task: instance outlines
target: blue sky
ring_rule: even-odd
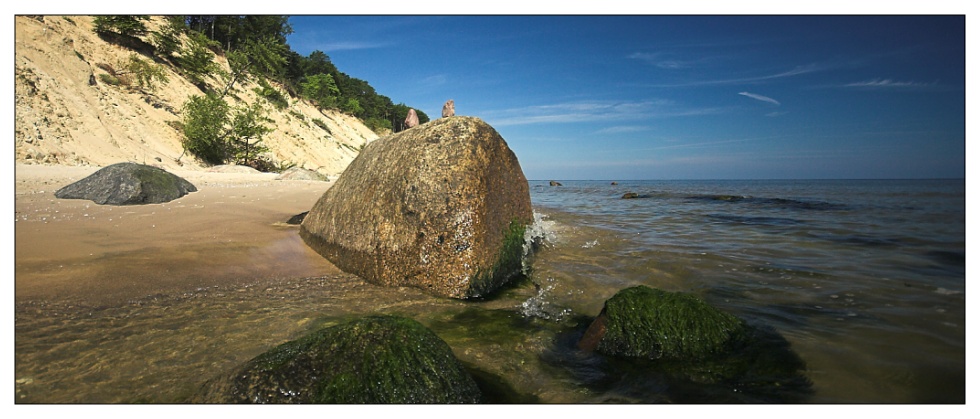
[[[480,117],[496,128],[516,154],[528,179],[753,179],[784,178],[900,178],[965,177],[965,17],[953,16],[291,16],[290,47],[304,56],[317,49],[326,53],[341,72],[367,81],[381,94],[438,118],[445,100],[455,100],[457,114]]]

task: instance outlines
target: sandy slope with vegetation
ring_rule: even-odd
[[[276,173],[260,173],[249,168],[229,166],[208,167],[189,154],[183,154],[179,123],[184,102],[203,91],[163,64],[168,81],[151,89],[105,83],[100,75],[107,74],[106,68],[122,69],[134,51],[101,40],[93,30],[92,16],[15,16],[15,109],[14,214],[16,301],[66,299],[102,303],[137,298],[156,293],[178,293],[197,288],[244,281],[267,281],[340,272],[304,244],[293,227],[284,224],[291,216],[309,210],[331,182],[276,180]],[[266,102],[265,114],[274,130],[263,138],[270,159],[283,166],[292,163],[335,179],[357,155],[360,148],[379,137],[356,118],[336,111],[321,111],[306,101],[290,98],[288,107],[280,110]],[[92,201],[56,199],[53,192],[108,165],[125,161],[148,164],[166,169],[192,182],[199,190],[170,203],[120,207],[96,205]],[[256,83],[238,83],[227,101],[232,106],[266,100],[255,93]],[[161,20],[153,17],[147,26],[151,31],[161,26]],[[225,81],[213,78],[208,84],[223,87]],[[215,59],[227,71],[227,62],[222,56]]]
[[[129,85],[109,85],[102,79],[110,68],[120,74],[134,51],[102,40],[93,30],[93,18],[89,16],[15,16],[15,158],[18,163],[99,166],[126,161],[150,164],[166,169],[200,170],[205,167],[192,156],[184,155],[178,123],[182,118],[181,109],[190,96],[203,95],[202,91],[169,66],[162,64],[168,82],[154,84],[153,88],[141,88],[131,80]],[[280,110],[268,103],[263,107],[273,131],[264,137],[263,144],[270,149],[268,157],[280,164],[292,164],[335,177],[352,161],[361,146],[379,137],[356,118],[336,111],[321,111],[306,101],[290,98],[288,107]],[[233,106],[243,103],[268,102],[253,91],[259,86],[254,81],[235,84],[228,102]],[[163,22],[155,16],[147,24],[149,31],[157,30]],[[228,71],[227,59],[217,55],[215,59],[224,71]],[[224,87],[225,82],[222,78],[209,79],[210,86]],[[284,92],[283,88],[272,83],[274,87]]]

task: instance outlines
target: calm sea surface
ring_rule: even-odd
[[[536,254],[533,277],[552,287],[545,296],[545,314],[560,315],[563,308],[575,313],[596,313],[604,300],[623,287],[640,284],[672,291],[693,292],[716,306],[751,321],[772,326],[790,342],[792,348],[807,364],[806,374],[813,383],[813,394],[806,400],[819,403],[908,402],[965,402],[965,196],[963,180],[829,180],[825,181],[645,181],[633,182],[563,181],[561,186],[549,186],[549,182],[531,182],[532,203],[552,233],[550,247]],[[627,192],[637,193],[639,199],[620,199]]]
[[[483,383],[493,384],[493,401],[529,403],[670,402],[690,403],[771,402],[836,403],[965,403],[965,189],[963,181],[918,180],[914,181],[650,181],[636,182],[562,181],[562,187],[532,180],[530,192],[537,220],[530,232],[540,243],[530,260],[529,277],[483,301],[460,301],[434,297],[413,289],[377,287],[347,274],[326,277],[247,280],[233,286],[200,288],[172,295],[155,294],[114,306],[95,306],[83,301],[17,301],[15,316],[15,400],[19,403],[180,403],[208,380],[279,344],[352,317],[383,313],[412,317],[434,330]],[[703,386],[639,374],[610,373],[603,360],[578,353],[573,343],[608,298],[626,286],[641,285],[696,294],[716,307],[777,332],[806,365],[807,390],[790,394],[773,387],[751,395],[723,386]],[[141,258],[106,259],[102,262],[107,273]],[[638,199],[620,199],[627,192],[637,193]],[[229,275],[240,275],[241,267],[229,267]]]

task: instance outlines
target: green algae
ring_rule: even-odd
[[[607,320],[606,331],[596,349],[605,354],[637,358],[658,359],[700,359],[726,350],[745,333],[745,324],[739,318],[715,309],[696,296],[682,293],[673,293],[642,286],[623,289],[607,301],[603,310]]]
[[[468,297],[483,297],[497,290],[522,272],[522,259],[524,255],[524,241],[527,224],[514,217],[510,222],[502,240],[502,244],[494,263],[490,269],[478,271],[472,278]]]
[[[335,403],[350,404],[373,403],[475,403],[481,400],[480,390],[472,377],[455,357],[450,347],[432,331],[414,320],[395,316],[371,316],[319,330],[299,339],[285,343],[256,357],[227,377],[206,384],[199,401],[224,403],[233,402],[274,403]]]

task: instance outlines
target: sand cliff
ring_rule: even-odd
[[[121,71],[134,51],[102,40],[93,30],[93,18],[89,16],[15,16],[15,163],[78,166],[102,166],[125,161],[149,164],[168,169],[200,170],[205,167],[192,156],[182,155],[181,134],[175,126],[182,118],[181,109],[188,98],[203,93],[168,65],[162,63],[168,82],[149,89],[106,84],[99,75],[108,73],[106,67]],[[288,162],[335,178],[353,160],[361,146],[379,137],[355,117],[334,111],[321,112],[306,101],[290,98],[288,108],[278,110],[253,91],[258,85],[253,82],[237,83],[228,100],[231,106],[262,101],[273,131],[262,140],[269,149],[269,157],[280,163]],[[163,19],[153,16],[146,26],[152,31],[160,27]],[[217,55],[215,59],[224,71],[228,71],[227,59]],[[210,80],[212,86],[224,86],[224,80]],[[285,93],[282,86],[272,85]]]

